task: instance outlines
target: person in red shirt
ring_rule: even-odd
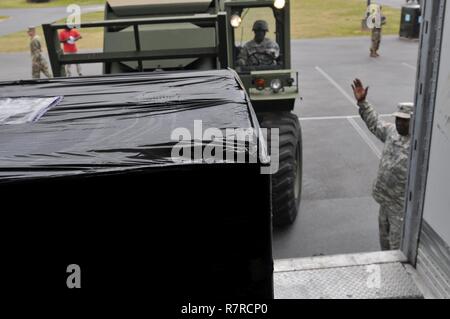
[[[74,54],[78,52],[78,48],[77,47],[76,42],[82,38],[80,32],[73,27],[66,26],[66,28],[59,33],[59,39],[62,44],[63,42],[63,47],[64,53]],[[67,76],[71,77],[72,73],[71,70],[73,65],[68,64],[67,66],[66,64],[66,70]],[[76,69],[79,76],[82,76],[81,70],[81,66],[78,64],[76,64]]]

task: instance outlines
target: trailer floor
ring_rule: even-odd
[[[423,294],[415,282],[413,277],[408,268],[404,255],[399,251],[392,251],[388,252],[380,252],[305,258],[279,260],[275,261],[275,269],[274,278],[276,299],[411,299],[424,298]]]

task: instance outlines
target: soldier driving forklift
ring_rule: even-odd
[[[266,37],[266,33],[269,32],[269,26],[266,20],[257,20],[254,24],[252,29],[255,33],[255,38],[245,44],[243,48],[239,51],[237,65],[242,66],[260,66],[258,65],[272,66],[277,65],[277,60],[280,54],[280,49],[277,43],[267,38]]]
[[[279,160],[278,171],[272,174],[272,200],[273,222],[274,226],[288,226],[296,220],[300,206],[302,183],[302,134],[298,118],[293,112],[298,94],[298,73],[291,70],[290,43],[290,2],[277,0],[175,0],[170,2],[159,0],[132,1],[118,0],[108,0],[105,9],[105,21],[82,23],[80,28],[104,27],[104,43],[103,52],[93,53],[63,54],[57,35],[58,29],[63,29],[65,25],[47,24],[43,26],[54,76],[65,76],[64,66],[68,64],[103,63],[104,74],[182,70],[191,71],[230,68],[235,69],[250,98],[261,127],[267,129],[267,140],[273,160]],[[250,25],[255,34],[255,38],[241,47],[237,45],[239,36],[238,31],[252,16],[258,19],[250,20]],[[279,147],[271,147],[272,130],[279,130]],[[268,32],[274,32],[275,40],[266,37]]]

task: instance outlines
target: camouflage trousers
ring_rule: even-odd
[[[396,250],[400,248],[400,244],[401,234],[403,223],[403,219],[400,212],[392,210],[391,208],[387,206],[381,205],[379,212],[379,223],[380,245],[382,250]]]
[[[43,73],[47,78],[51,78],[47,61],[42,57],[32,58],[32,78],[34,79],[38,79],[40,78],[40,74]]]
[[[380,46],[381,38],[381,29],[375,28],[373,29],[372,30],[372,35],[371,40],[372,42],[371,51],[374,52],[378,51]]]
[[[67,64],[69,65],[66,65],[66,75],[69,77],[71,77],[73,73],[72,72],[72,67],[75,66],[77,73],[80,76],[82,76],[81,65],[79,64],[74,64],[76,65],[71,64]]]

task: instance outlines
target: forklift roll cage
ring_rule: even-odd
[[[88,22],[79,24],[81,28],[112,27],[133,27],[135,47],[134,51],[101,52],[89,53],[64,54],[61,48],[61,44],[58,35],[58,31],[65,28],[66,24],[44,24],[43,28],[49,56],[53,73],[55,77],[64,77],[66,74],[64,66],[68,64],[87,63],[103,63],[121,61],[137,61],[138,65],[139,71],[143,71],[143,61],[147,60],[166,59],[192,58],[203,57],[215,57],[217,69],[221,69],[228,68],[229,63],[228,51],[226,47],[227,39],[227,16],[225,12],[220,12],[216,15],[210,14],[204,14],[192,16],[161,17],[137,19],[125,19],[96,22]],[[205,26],[215,27],[216,31],[216,46],[202,48],[188,49],[181,51],[172,49],[145,51],[141,50],[141,44],[139,32],[139,25],[145,25],[164,24],[166,23],[186,23],[201,24]]]
[[[289,70],[291,66],[290,21],[290,4],[287,0],[284,9],[276,9],[272,0],[248,1],[236,1],[230,0],[224,2],[222,6],[217,5],[218,14],[203,14],[176,16],[109,20],[103,21],[80,23],[79,28],[95,28],[102,27],[110,30],[116,28],[122,29],[133,26],[134,44],[134,50],[125,51],[67,54],[63,53],[57,31],[65,28],[67,24],[44,24],[43,28],[52,70],[55,77],[66,76],[64,65],[73,64],[120,62],[133,61],[138,62],[138,71],[144,72],[143,61],[150,60],[210,57],[216,58],[216,69],[222,69],[230,67],[235,68],[236,43],[233,29],[228,20],[234,13],[253,8],[272,8],[276,24],[275,37],[281,49],[280,65],[279,69]],[[140,32],[140,26],[173,23],[190,23],[205,27],[211,27],[216,30],[215,39],[215,46],[180,50],[170,49],[146,51],[142,50]],[[238,71],[242,74],[249,74],[251,71]]]

